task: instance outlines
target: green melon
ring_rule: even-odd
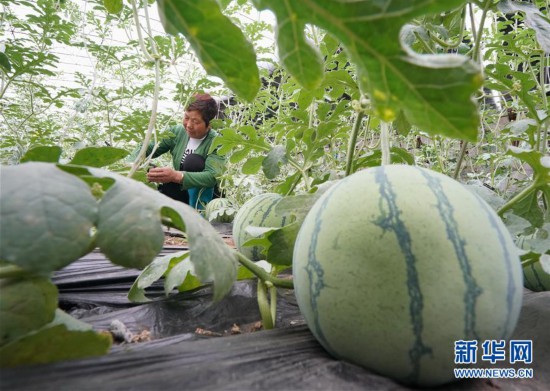
[[[245,231],[248,226],[265,227],[281,227],[285,225],[288,219],[284,216],[275,213],[275,207],[279,201],[284,197],[275,193],[266,193],[254,197],[248,200],[238,211],[233,223],[233,238],[235,245],[240,252],[251,260],[256,261],[260,260],[264,258],[261,253],[262,248],[259,246],[244,246],[244,243],[254,238]]]
[[[225,198],[215,198],[209,202],[206,206],[205,211],[205,216],[208,221],[211,222],[229,223],[233,221],[236,213],[237,212],[232,203],[229,199]]]
[[[523,268],[524,282],[524,286],[529,289],[533,291],[550,291],[550,274],[546,273],[542,268],[540,261],[538,261],[528,266]]]
[[[357,364],[406,384],[418,386],[434,386],[454,380],[454,342],[460,340],[478,340],[479,352],[484,339],[507,339],[514,329],[518,318],[522,300],[522,273],[518,254],[512,238],[498,216],[483,200],[449,177],[421,168],[400,165],[373,168],[353,174],[331,188],[315,203],[303,222],[296,241],[293,257],[293,274],[297,301],[309,327],[320,343],[334,356]]]

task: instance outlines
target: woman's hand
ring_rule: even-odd
[[[147,176],[147,180],[151,182],[162,183],[170,183],[168,182],[182,183],[183,177],[183,173],[175,170],[168,167],[158,167],[156,168],[152,168],[148,171]]]

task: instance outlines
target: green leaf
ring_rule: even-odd
[[[105,7],[108,12],[113,14],[117,14],[121,12],[123,8],[123,0],[103,0],[103,3]]]
[[[127,267],[143,268],[149,264],[162,249],[164,238],[162,226],[163,222],[177,229],[187,233],[191,253],[190,258],[197,276],[202,281],[212,281],[214,285],[214,301],[218,301],[230,290],[235,278],[237,265],[234,250],[227,246],[218,233],[196,210],[183,203],[171,199],[137,181],[100,169],[89,169],[95,176],[112,178],[117,181],[106,192],[99,204],[99,212],[97,242],[102,251],[113,263]]]
[[[408,135],[411,129],[411,126],[403,112],[404,111],[400,111],[397,117],[394,121],[393,123],[394,127],[399,134],[406,136]]]
[[[550,156],[544,156],[541,152],[534,150],[527,150],[511,146],[508,150],[506,154],[513,156],[530,165],[534,172],[534,178],[537,183],[543,187],[550,187]]]
[[[279,229],[276,229],[266,233],[266,237],[270,244],[266,251],[267,255],[266,260],[271,263],[278,265],[284,265],[288,266],[292,265],[292,260],[295,242],[300,228],[303,221],[296,221]]]
[[[146,302],[151,301],[145,295],[145,289],[151,286],[155,282],[162,278],[170,268],[171,264],[177,263],[188,257],[189,253],[188,251],[182,251],[173,253],[157,258],[146,267],[144,269],[137,278],[131,288],[128,294],[128,299],[133,302]],[[165,294],[169,294],[168,290]]]
[[[525,219],[531,223],[534,227],[539,227],[543,224],[544,220],[544,215],[543,211],[539,208],[537,195],[535,191],[528,194],[520,200],[517,201],[511,209],[514,214]]]
[[[482,182],[476,182],[469,184],[464,184],[464,187],[471,191],[479,196],[486,202],[496,211],[505,204],[505,200],[494,191],[483,185]]]
[[[515,237],[524,233],[526,229],[530,228],[533,225],[529,221],[513,213],[509,212],[504,215],[503,220],[507,228],[511,234]]]
[[[288,160],[286,154],[286,150],[284,146],[279,145],[272,148],[267,155],[263,161],[262,164],[263,171],[268,179],[274,179],[280,172],[280,164],[286,164]]]
[[[219,146],[218,153],[220,155],[227,155],[233,150],[240,148],[237,157],[239,160],[253,151],[262,152],[269,151],[270,147],[264,139],[259,137],[256,130],[250,126],[243,126],[239,128],[239,132],[231,128],[227,128],[220,130],[221,135],[216,137],[213,143],[213,145]]]
[[[264,160],[264,156],[257,156],[255,157],[251,157],[246,160],[241,169],[243,174],[249,175],[253,175],[257,173],[260,169]]]
[[[393,121],[401,109],[411,124],[428,133],[475,141],[480,120],[472,95],[477,92],[483,80],[479,67],[467,57],[455,54],[433,55],[420,55],[405,47],[399,40],[399,34],[402,27],[413,18],[456,8],[464,4],[465,0],[417,0],[397,2],[389,0],[371,1],[363,0],[340,2],[329,0],[286,0],[253,0],[258,9],[271,9],[277,17],[277,33],[280,56],[286,68],[305,86],[311,85],[311,81],[321,79],[323,70],[316,62],[318,55],[304,45],[303,30],[306,23],[319,26],[335,36],[343,45],[350,59],[356,65],[361,91],[368,92],[377,115],[384,121]]]
[[[93,167],[104,167],[114,163],[122,159],[130,153],[123,149],[112,147],[87,147],[77,151],[75,155],[69,164],[77,165],[81,165]]]
[[[1,52],[0,53],[0,66],[6,73],[11,71],[11,65],[9,59],[5,53]]]
[[[280,194],[289,194],[294,187],[297,182],[298,181],[302,178],[302,174],[299,172],[297,172],[292,175],[288,176],[287,176],[285,180],[277,185],[274,191]]]
[[[527,118],[525,119],[517,120],[509,123],[506,128],[510,130],[513,135],[518,136],[524,133],[531,132],[537,129],[537,122],[533,119]]]
[[[180,292],[191,290],[203,285],[196,275],[194,270],[194,266],[189,257],[185,257],[171,269],[167,275],[164,284],[165,294],[168,295],[176,286]]]
[[[38,162],[44,162],[57,163],[61,155],[62,151],[61,147],[57,146],[40,146],[29,149],[21,159],[21,163],[29,162],[33,161]]]
[[[507,154],[513,156],[530,165],[534,172],[532,184],[528,188],[527,192],[522,198],[517,200],[513,205],[511,209],[518,215],[528,220],[536,227],[540,227],[544,221],[544,211],[541,207],[538,197],[538,193],[541,192],[547,206],[550,199],[550,157],[544,155],[538,151],[532,150],[526,150],[515,147],[509,147]]]
[[[186,37],[207,73],[221,78],[231,90],[248,101],[252,101],[256,95],[260,87],[259,71],[256,62],[256,56],[253,48],[239,28],[234,25],[229,18],[223,15],[216,0],[158,0],[159,14],[163,25],[167,33],[174,35],[181,33]]]
[[[376,150],[368,155],[359,157],[354,165],[355,172],[356,171],[361,168],[370,167],[380,166],[382,157],[381,156],[381,150]],[[402,148],[396,147],[391,147],[390,152],[391,160],[393,164],[404,164],[413,165],[415,164],[414,157],[406,150]]]
[[[523,249],[527,250],[541,254],[550,253],[550,234],[549,236],[550,228],[550,223],[544,224],[544,229],[539,229],[535,235],[531,235],[524,240],[522,246]]]
[[[536,82],[532,78],[530,74],[511,70],[509,66],[504,64],[489,64],[485,67],[485,71],[488,77],[497,80],[500,84],[491,85],[491,87],[497,90],[517,95],[528,108],[533,117],[537,116],[537,106],[534,100],[533,96],[530,92],[535,86]],[[519,90],[517,87],[519,84]]]
[[[58,296],[56,287],[49,279],[40,277],[30,277],[32,278],[10,279],[0,279],[0,288],[2,293],[0,297],[0,346],[16,339],[30,332],[38,329],[49,323],[54,319]]]
[[[0,259],[13,263],[25,269],[42,273],[47,273],[63,267],[87,253],[92,243],[91,230],[97,218],[97,204],[87,185],[79,179],[58,169],[55,165],[46,163],[26,163],[16,166],[0,167]]]
[[[238,150],[233,152],[230,157],[229,161],[234,164],[239,162],[244,159],[249,155],[250,151],[249,149],[243,148],[245,149]]]
[[[54,321],[40,330],[26,335],[0,348],[0,367],[13,367],[21,365],[41,364],[103,355],[107,353],[112,343],[111,334],[97,333],[88,326],[58,310]]]

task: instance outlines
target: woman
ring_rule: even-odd
[[[186,203],[193,207],[199,209],[212,199],[217,180],[223,172],[225,164],[225,159],[217,155],[215,151],[210,152],[211,143],[217,134],[211,129],[210,121],[216,117],[218,112],[217,103],[208,93],[194,96],[194,101],[188,106],[184,114],[183,123],[172,127],[170,131],[174,133],[176,137],[166,138],[161,141],[153,155],[153,159],[169,151],[172,156],[174,168],[166,167],[158,167],[150,169],[146,175],[149,181],[163,184],[161,191],[167,195]],[[146,151],[148,155],[153,151],[154,143],[151,143]]]

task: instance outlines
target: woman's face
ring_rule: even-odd
[[[183,124],[188,134],[192,138],[201,139],[207,134],[210,127],[206,125],[199,111],[193,110],[195,111],[186,111],[184,115]]]

